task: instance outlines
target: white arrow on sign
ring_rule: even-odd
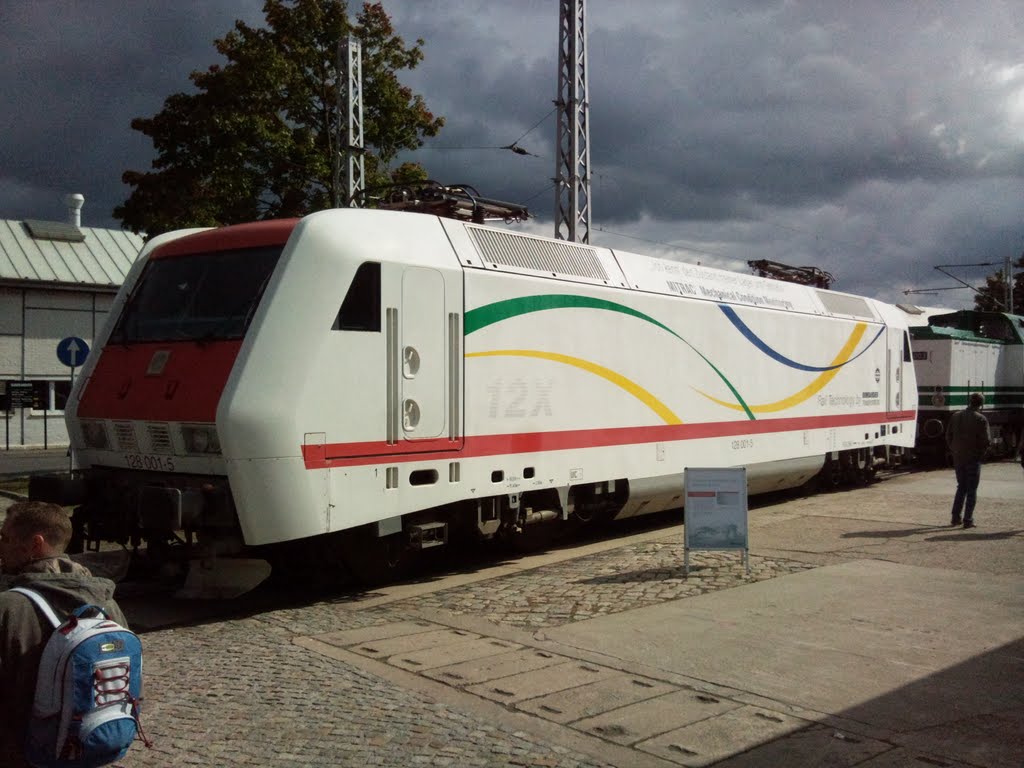
[[[71,367],[77,367],[78,353],[82,350],[75,339],[72,339],[67,347],[71,363]]]

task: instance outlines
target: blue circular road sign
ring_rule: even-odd
[[[67,366],[74,368],[83,364],[89,352],[89,346],[84,340],[78,337],[67,337],[59,342],[57,346],[57,356],[60,362]]]

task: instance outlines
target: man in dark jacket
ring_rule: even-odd
[[[123,614],[113,599],[114,583],[108,579],[92,576],[88,570],[63,555],[72,534],[69,518],[62,508],[54,504],[29,501],[14,504],[8,509],[0,533],[0,631],[0,766],[15,768],[28,765],[23,756],[24,742],[35,689],[36,677],[43,648],[53,628],[27,596],[8,590],[17,586],[33,589],[45,597],[58,616],[65,616],[84,604],[99,605],[111,619],[127,627]]]
[[[969,397],[967,409],[954,413],[947,426],[946,441],[952,455],[957,483],[957,488],[952,508],[951,525],[960,525],[963,510],[962,524],[965,529],[974,527],[973,514],[976,502],[976,493],[980,481],[981,463],[991,441],[988,421],[981,411],[985,401],[981,393],[972,393]]]

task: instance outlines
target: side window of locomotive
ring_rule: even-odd
[[[367,262],[360,265],[347,292],[331,330],[343,330],[379,332],[381,327],[381,272],[379,263]]]
[[[903,362],[912,362],[912,352],[909,333],[904,330],[903,347]]]

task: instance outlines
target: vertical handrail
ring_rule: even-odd
[[[398,315],[398,308],[387,308],[385,317],[386,337],[386,438],[388,445],[397,445],[398,437],[399,403],[399,388],[398,384],[400,363],[399,354],[398,325],[397,321]]]
[[[459,407],[459,393],[461,381],[461,344],[460,313],[448,313],[448,320],[449,401],[448,405],[449,433],[449,440],[454,442],[459,440],[461,436],[460,421],[461,411]]]

